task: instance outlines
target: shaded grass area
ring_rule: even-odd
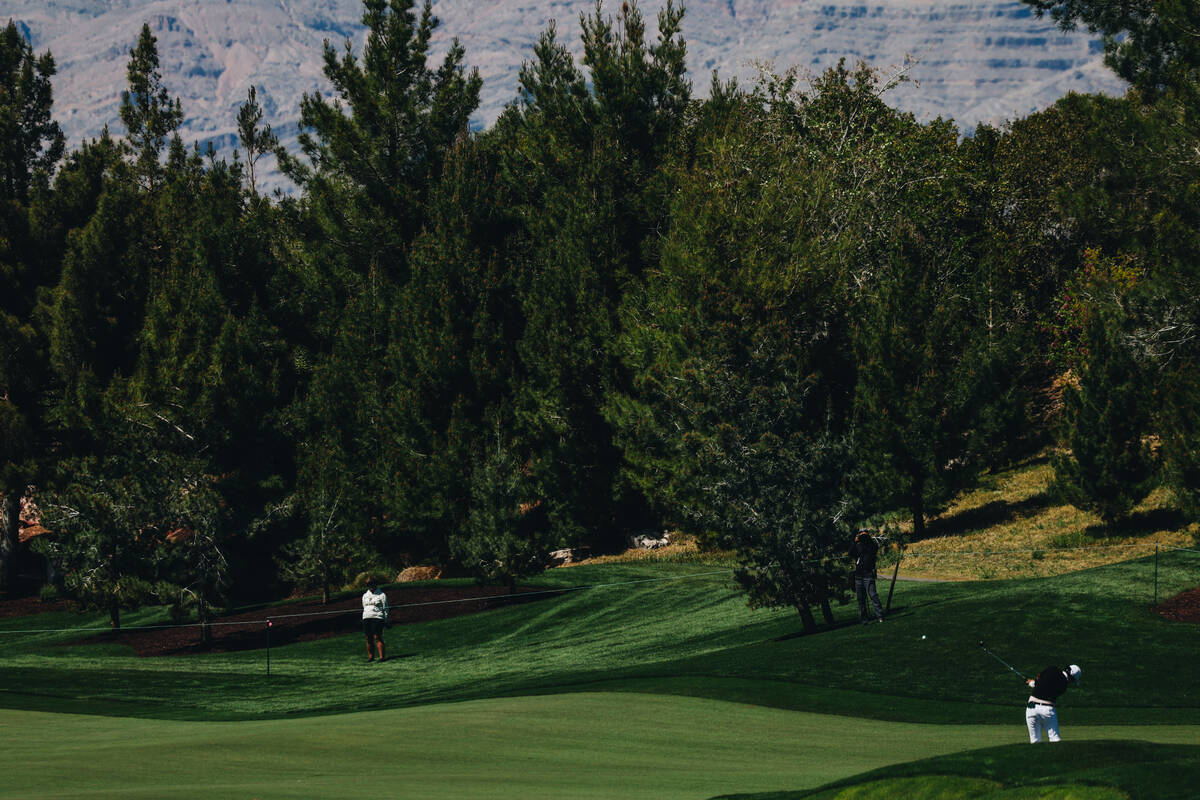
[[[731,795],[742,800],[883,800],[887,798],[987,798],[1011,800],[1018,798],[1057,798],[1079,800],[1189,800],[1195,797],[1200,774],[1200,745],[1174,745],[1125,740],[1121,741],[1065,742],[1031,751],[1025,746],[1012,745],[930,758],[877,770],[815,790]]]
[[[1024,734],[1019,725],[939,725],[850,719],[692,698],[603,693],[574,694],[487,700],[288,720],[259,720],[234,723],[185,722],[0,710],[0,727],[18,732],[0,752],[0,798],[90,797],[99,798],[305,798],[392,797],[546,800],[617,798],[625,800],[702,800],[717,794],[811,789],[882,767],[961,750],[1012,743]],[[1192,730],[1161,726],[1120,731],[1164,742],[1178,742]],[[1112,737],[1116,729],[1099,728],[1088,733]]]
[[[264,650],[143,659],[118,645],[72,645],[73,628],[86,627],[98,620],[61,613],[35,617],[43,633],[18,633],[30,620],[0,620],[0,707],[178,719],[221,720],[330,714],[462,700],[600,689],[686,695],[892,721],[1019,724],[1026,690],[1018,678],[980,650],[979,640],[1028,675],[1050,664],[1079,663],[1085,668],[1085,686],[1068,694],[1061,713],[1064,726],[1126,723],[1149,707],[1158,723],[1200,724],[1200,687],[1193,681],[1164,681],[1163,676],[1191,674],[1198,626],[1166,621],[1151,612],[1154,563],[1142,560],[1046,579],[948,584],[899,584],[887,623],[858,627],[853,606],[835,607],[839,625],[803,637],[794,611],[750,611],[727,570],[708,564],[606,564],[551,571],[540,579],[543,589],[579,589],[545,600],[458,618],[392,628],[388,633],[390,661],[384,664],[364,664],[357,634],[273,648],[268,677]],[[1159,564],[1162,597],[1195,585],[1200,576],[1200,556]],[[129,617],[129,624],[150,624],[163,612],[148,610]],[[402,587],[392,601],[403,602]]]
[[[1013,500],[997,499],[989,500],[980,505],[965,507],[952,514],[938,518],[930,523],[927,528],[928,533],[927,538],[938,538],[965,535],[985,529],[1033,518],[1053,507],[1055,503],[1046,491],[1036,491],[1036,493]]]

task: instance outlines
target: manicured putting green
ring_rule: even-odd
[[[709,798],[723,794],[809,789],[883,766],[972,749],[1020,742],[1025,734],[1016,708],[1012,725],[956,725],[889,722],[806,713],[688,697],[600,692],[494,699],[298,719],[227,722],[186,722],[0,710],[0,728],[11,733],[0,753],[0,798],[294,798],[394,797],[515,799],[630,798]],[[1194,726],[1064,726],[1064,735],[1076,739],[1140,739],[1164,743],[1195,743]]]

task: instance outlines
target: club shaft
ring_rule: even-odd
[[[1000,657],[994,653],[981,643],[981,647],[984,651],[986,653],[995,659],[1024,680],[1027,680],[1026,676]]]

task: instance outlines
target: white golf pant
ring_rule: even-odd
[[[1060,739],[1057,716],[1055,707],[1050,705],[1035,704],[1031,700],[1026,710],[1026,722],[1031,744],[1040,742],[1043,731],[1048,742],[1058,742]]]

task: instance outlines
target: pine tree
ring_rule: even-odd
[[[327,41],[324,50],[324,72],[337,97],[331,102],[319,94],[306,95],[301,105],[300,149],[308,162],[277,150],[281,169],[303,189],[317,230],[341,252],[337,264],[361,278],[373,264],[387,280],[401,284],[405,281],[405,250],[422,226],[424,203],[432,179],[439,175],[445,153],[468,128],[470,115],[477,107],[481,80],[476,72],[464,70],[464,51],[455,40],[436,69],[428,67],[432,37],[438,23],[427,0],[418,17],[412,0],[364,0],[363,22],[369,32],[360,59],[348,45],[341,54]],[[334,279],[348,279],[334,271]]]
[[[532,472],[557,534],[565,539],[609,547],[626,527],[646,524],[645,500],[621,479],[620,456],[603,410],[611,392],[626,390],[613,346],[620,328],[617,312],[623,297],[657,261],[658,242],[667,220],[662,168],[682,126],[690,92],[685,63],[686,48],[679,32],[682,10],[669,3],[659,15],[659,36],[654,44],[647,42],[644,21],[636,4],[623,4],[616,20],[606,17],[598,5],[594,15],[581,17],[584,73],[550,27],[541,37],[533,61],[522,67],[520,100],[497,125],[496,135],[503,139],[502,177],[522,227],[510,266],[520,298],[524,329],[517,347],[523,376],[513,403],[516,439],[528,444]]]
[[[106,131],[90,148],[96,157],[104,159],[97,176],[99,192],[91,212],[70,237],[58,283],[48,300],[50,362],[65,389],[59,411],[70,414],[70,407],[89,400],[83,395],[103,390],[116,375],[130,376],[137,361],[137,333],[141,329],[152,278],[167,271],[166,264],[172,255],[168,233],[179,224],[158,198],[166,169],[177,174],[187,168],[187,152],[176,132],[183,117],[179,101],[170,97],[162,82],[156,41],[147,24],[143,26],[127,67],[128,87],[122,93],[120,113],[128,137],[115,145]]]
[[[429,66],[431,40],[438,23],[427,0],[417,13],[411,0],[365,0],[363,21],[368,35],[360,58],[348,44],[342,53],[326,42],[324,71],[336,94],[332,102],[319,95],[305,96],[301,108],[301,158],[277,150],[280,167],[304,192],[292,218],[297,241],[293,281],[300,289],[289,302],[298,306],[308,366],[300,396],[290,414],[300,446],[298,460],[300,498],[319,496],[304,484],[319,479],[305,454],[329,447],[336,448],[335,462],[357,465],[355,475],[372,484],[359,488],[367,519],[394,519],[382,502],[393,490],[383,464],[397,460],[385,451],[383,415],[397,377],[389,370],[388,350],[394,337],[404,338],[407,321],[395,313],[399,295],[409,279],[410,247],[427,220],[430,193],[451,147],[469,132],[469,118],[477,106],[481,81],[476,71],[466,71],[462,46],[453,41],[438,67]],[[307,509],[308,520],[323,519],[327,508]]]
[[[206,443],[208,457],[220,480],[214,487],[226,509],[219,543],[232,579],[246,586],[256,584],[255,573],[270,564],[277,526],[269,524],[270,508],[284,501],[284,486],[294,482],[292,445],[281,429],[281,415],[288,401],[293,380],[285,341],[267,310],[275,306],[273,283],[279,273],[271,233],[276,212],[243,187],[242,165],[235,161],[232,166],[193,150],[189,155],[174,148],[153,201],[163,259],[149,281],[134,370],[124,382],[139,400],[175,410],[180,422]],[[226,536],[227,529],[253,532],[263,541],[252,541],[248,535]]]
[[[1165,384],[1159,427],[1162,444],[1163,481],[1172,491],[1177,505],[1189,519],[1200,522],[1200,413],[1194,401],[1200,388],[1200,367],[1194,362],[1179,365]]]
[[[56,72],[55,61],[49,52],[37,57],[11,19],[0,35],[0,195],[6,202],[29,203],[31,190],[48,179],[64,152],[64,139],[59,126],[52,118],[52,78]]]
[[[978,260],[972,241],[978,224],[966,199],[971,178],[963,166],[955,126],[939,120],[922,126],[910,117],[876,109],[873,125],[857,137],[859,153],[848,158],[867,166],[867,178],[856,190],[860,229],[857,234],[852,333],[858,372],[855,394],[855,432],[868,482],[881,507],[906,508],[912,515],[914,537],[924,537],[926,520],[979,475],[986,461],[979,456],[979,427],[992,400],[991,364],[1001,351],[987,343],[984,297],[976,271]],[[825,92],[849,109],[873,106],[871,77],[861,72],[851,81],[841,77]]]
[[[211,473],[199,452],[201,443],[162,410],[111,392],[93,410],[93,432],[98,443],[91,452],[61,459],[57,478],[39,498],[45,523],[53,532],[38,539],[37,547],[62,573],[65,591],[85,608],[107,611],[113,629],[121,627],[120,611],[150,602],[166,602],[161,589],[167,580],[187,585],[208,603],[221,582],[222,571],[213,536],[219,511],[211,487]],[[183,531],[191,541],[184,553],[172,552],[169,536]],[[209,561],[207,569],[198,569],[202,560]],[[172,566],[172,558],[185,567]]]
[[[663,517],[738,553],[738,578],[753,605],[795,608],[806,630],[815,629],[814,606],[831,615],[830,602],[844,596],[845,573],[837,562],[852,526],[860,520],[864,498],[857,476],[850,411],[855,374],[848,333],[847,300],[854,286],[848,260],[853,239],[838,235],[837,221],[852,214],[834,181],[838,163],[797,124],[822,101],[777,84],[746,93],[727,87],[716,94],[715,108],[701,110],[685,157],[671,166],[671,182],[677,187],[659,269],[649,274],[643,288],[626,296],[620,343],[625,367],[632,374],[631,391],[613,398],[606,410],[617,431],[631,480],[649,496]]]
[[[974,343],[980,328],[974,320],[970,286],[960,279],[969,269],[954,240],[916,240],[903,233],[887,246],[891,253],[855,310],[854,337],[859,369],[856,397],[856,430],[871,485],[883,503],[894,503],[912,513],[914,538],[924,538],[926,517],[939,511],[957,492],[974,481],[984,465],[974,439],[990,386],[985,352]],[[940,224],[950,229],[949,216],[942,216]]]
[[[130,51],[130,60],[127,67],[128,86],[121,94],[120,117],[127,131],[128,141],[134,155],[136,171],[146,185],[152,187],[161,173],[162,167],[160,161],[169,139],[176,133],[184,117],[179,99],[171,97],[162,80],[156,39],[147,24],[143,24],[137,43]]]
[[[484,136],[461,140],[447,157],[446,167],[430,198],[428,226],[414,244],[410,260],[412,276],[400,295],[397,316],[404,323],[395,330],[387,358],[396,379],[384,418],[388,445],[383,465],[389,476],[381,481],[398,527],[402,525],[414,556],[448,556],[448,536],[463,528],[471,511],[471,479],[494,434],[496,420],[506,415],[515,387],[522,381],[516,347],[524,325],[510,257],[517,224],[498,177],[498,137]]]
[[[328,603],[332,590],[350,582],[353,576],[374,566],[375,555],[368,537],[370,521],[362,514],[367,505],[358,488],[366,482],[351,466],[337,461],[341,454],[341,450],[326,443],[317,443],[300,454],[301,465],[310,473],[302,476],[299,503],[303,511],[304,535],[289,542],[280,550],[277,561],[282,577],[296,587],[304,589],[315,588],[321,591],[322,603]]]
[[[1095,511],[1106,525],[1113,525],[1128,517],[1134,506],[1148,495],[1155,485],[1156,470],[1146,438],[1149,432],[1150,416],[1144,376],[1120,338],[1115,320],[1096,312],[1088,322],[1086,332],[1086,366],[1077,388],[1069,388],[1065,395],[1065,444],[1069,451],[1055,459],[1055,490],[1071,504],[1081,509]]]
[[[11,20],[0,33],[0,343],[0,474],[0,598],[14,591],[20,501],[45,466],[41,452],[47,426],[41,394],[47,383],[45,343],[35,323],[36,294],[53,280],[53,264],[47,258],[44,236],[38,217],[50,201],[49,179],[63,152],[63,135],[51,116],[54,61],[49,53],[37,57]]]
[[[121,101],[129,140],[119,144],[106,136],[85,146],[60,174],[61,208],[78,227],[68,233],[59,282],[46,297],[50,363],[61,390],[53,408],[61,473],[46,490],[60,513],[51,513],[59,526],[47,547],[68,573],[68,588],[84,599],[104,596],[117,626],[120,607],[148,599],[143,581],[172,583],[193,601],[205,623],[233,567],[226,557],[231,522],[244,529],[264,503],[262,487],[271,482],[279,447],[271,432],[280,350],[258,308],[273,276],[267,242],[258,235],[255,216],[264,206],[244,203],[241,171],[188,149],[174,132],[181,118],[180,106],[162,87],[154,38],[145,26],[129,61],[129,87]],[[172,530],[178,535],[169,547],[163,538]]]
[[[257,163],[263,156],[273,153],[278,145],[278,137],[273,133],[269,124],[260,127],[264,111],[257,99],[257,88],[250,85],[247,94],[247,100],[239,110],[237,118],[239,140],[245,153],[247,173],[246,177],[248,188],[252,194],[257,194],[257,184],[255,171]]]
[[[1105,0],[1021,0],[1035,9],[1039,16],[1047,12],[1065,30],[1071,30],[1081,23],[1090,31],[1102,33],[1106,64],[1121,77],[1144,91],[1157,92],[1174,90],[1191,99],[1192,106],[1198,97],[1196,90],[1197,78],[1200,73],[1200,44],[1196,39],[1197,13],[1195,5],[1187,0],[1112,3]]]
[[[546,567],[548,553],[561,544],[551,530],[544,501],[538,497],[536,484],[532,481],[527,461],[523,461],[503,441],[498,429],[492,447],[476,464],[471,475],[470,510],[464,525],[450,536],[450,549],[455,558],[481,581],[502,582],[514,592],[520,579],[538,573]]]

